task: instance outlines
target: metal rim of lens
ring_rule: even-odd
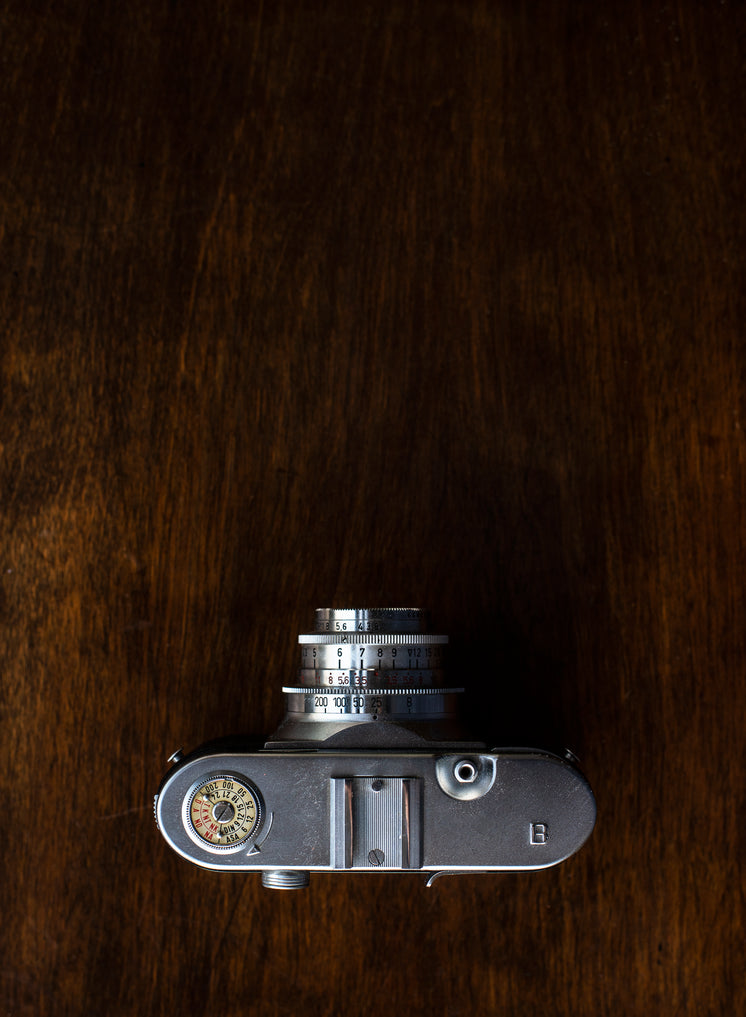
[[[427,617],[426,612],[418,608],[318,608],[315,614],[315,629],[317,633],[336,631],[376,632],[380,631],[417,633],[426,627]]]

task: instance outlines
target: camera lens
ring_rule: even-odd
[[[316,611],[315,632],[300,635],[301,658],[297,685],[282,688],[287,697],[287,718],[270,743],[294,741],[324,741],[347,730],[346,745],[352,744],[349,737],[364,734],[366,744],[401,741],[392,732],[393,725],[431,741],[453,738],[457,696],[463,689],[447,687],[445,667],[445,652],[448,636],[428,633],[425,612],[416,608],[324,608]],[[378,735],[367,729],[374,725]]]

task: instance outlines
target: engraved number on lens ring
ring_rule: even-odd
[[[346,670],[355,669],[402,670],[437,669],[443,666],[444,653],[442,645],[425,645],[407,644],[403,645],[362,643],[356,644],[306,644],[301,647],[301,666],[305,668],[327,670],[341,669]]]
[[[282,691],[288,695],[288,711],[320,719],[336,715],[375,715],[385,714],[393,716],[427,715],[431,717],[450,713],[450,698],[463,692],[463,688],[429,689],[398,689],[394,692],[389,689],[366,689],[357,693],[341,688],[311,691],[307,688],[284,687]]]
[[[262,816],[261,798],[255,788],[243,778],[221,773],[200,781],[191,789],[184,802],[183,819],[185,828],[190,837],[200,846],[209,850],[223,852],[239,849],[258,829]]]
[[[301,668],[298,673],[299,683],[304,686],[317,688],[342,687],[362,688],[384,686],[394,688],[400,687],[404,688],[415,687],[422,688],[439,686],[445,680],[445,670],[425,668],[409,670],[344,668],[325,669],[317,668]]]

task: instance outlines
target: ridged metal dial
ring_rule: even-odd
[[[258,829],[262,816],[261,798],[255,788],[245,779],[229,773],[218,773],[196,783],[184,800],[183,815],[184,826],[191,839],[200,846],[211,851],[226,851],[235,850],[242,846]]]
[[[358,608],[340,609],[325,608],[316,610],[315,633],[354,631],[359,632],[416,633],[426,628],[426,613],[418,608]]]
[[[304,713],[325,721],[340,717],[354,717],[376,719],[384,715],[392,720],[403,721],[409,719],[440,719],[453,715],[456,705],[455,696],[465,690],[461,688],[427,689],[369,689],[351,692],[344,688],[312,690],[305,688],[284,687],[283,691],[288,695],[288,713]]]

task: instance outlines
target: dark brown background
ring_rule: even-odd
[[[0,288],[2,359],[2,957],[0,1011],[3,1017],[204,1013],[283,1015],[698,1015],[744,1012],[744,455],[744,65],[746,12],[740,3],[396,2],[11,3],[2,12]],[[317,605],[425,605],[461,648],[459,672],[474,692],[470,709],[497,742],[572,746],[598,795],[599,824],[588,846],[564,866],[541,873],[444,879],[428,891],[419,876],[315,877],[305,893],[269,893],[255,877],[222,876],[192,867],[170,851],[154,829],[151,800],[172,750],[236,731],[270,733],[284,711],[279,687],[295,672],[297,631],[307,630]]]

